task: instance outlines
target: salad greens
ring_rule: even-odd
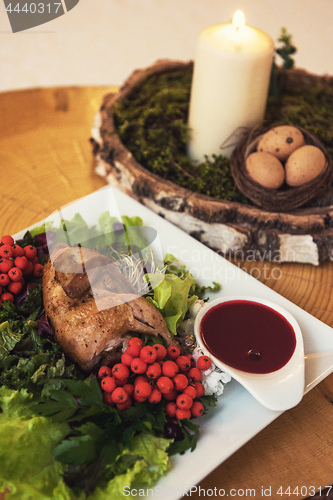
[[[176,258],[171,254],[165,255],[165,275],[162,282],[156,274],[147,274],[145,278],[154,285],[155,281],[158,283],[157,286],[153,286],[154,290],[153,298],[147,297],[157,308],[162,314],[170,331],[175,335],[177,334],[177,329],[184,319],[187,312],[191,306],[197,299],[203,295],[208,288],[213,291],[218,291],[220,287],[219,283],[214,283],[214,287],[198,287],[193,277],[188,270],[184,266],[179,264]]]
[[[85,499],[123,498],[124,488],[136,484],[150,486],[169,469],[169,455],[195,449],[199,427],[188,420],[181,421],[182,440],[165,438],[166,419],[163,404],[137,403],[123,412],[104,404],[96,370],[87,375],[66,357],[58,344],[53,339],[52,330],[44,314],[41,283],[36,282],[26,290],[25,294],[17,304],[5,302],[0,309],[0,489],[10,488],[10,500]],[[55,243],[65,236],[70,241],[79,241],[110,255],[120,252],[134,253],[133,240],[139,249],[145,248],[146,244],[140,228],[142,221],[139,217],[124,217],[121,223],[105,211],[99,218],[99,227],[89,227],[78,213],[69,221],[63,221],[60,232],[49,223],[26,233],[23,241],[33,245],[41,233],[50,232]],[[198,287],[190,273],[170,254],[165,257],[163,280],[159,271],[148,273],[145,278],[152,286],[147,297],[161,312],[174,335],[192,303],[205,292],[206,287]],[[201,399],[207,405],[214,404],[213,398]],[[220,287],[215,282],[213,291]]]
[[[0,391],[0,398],[2,410],[0,421],[0,439],[1,443],[0,454],[1,473],[0,478],[0,490],[10,488],[10,498],[22,500],[29,499],[40,500],[48,498],[61,499],[85,499],[93,480],[83,481],[82,476],[83,470],[78,467],[78,462],[84,462],[94,449],[96,440],[103,438],[104,443],[107,438],[98,426],[88,423],[82,426],[79,444],[76,448],[74,438],[65,439],[68,435],[68,424],[64,422],[56,422],[49,418],[33,414],[30,404],[32,398],[26,390],[15,391],[2,387]],[[137,481],[150,486],[162,475],[166,472],[169,466],[166,450],[169,445],[169,440],[155,437],[149,432],[141,432],[132,439],[130,444],[116,451],[112,449],[112,445],[106,446],[103,454],[90,470],[85,466],[86,472],[90,472],[93,479],[100,479],[100,469],[102,460],[107,460],[111,463],[104,469],[105,479],[97,485],[91,499],[123,498],[123,488]],[[72,488],[72,483],[81,486]],[[83,456],[77,460],[83,451]],[[71,466],[66,465],[70,460]]]
[[[33,415],[29,407],[32,397],[26,390],[14,391],[3,386],[0,390],[0,399],[2,411],[0,418],[0,462],[1,466],[0,483],[1,492],[6,488],[10,488],[10,498],[19,499],[71,498],[69,489],[62,480],[61,474],[62,464],[56,463],[52,454],[52,449],[68,432],[66,423],[54,423],[43,417]]]

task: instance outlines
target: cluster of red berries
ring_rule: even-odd
[[[25,281],[25,277],[32,276],[37,278],[42,276],[43,272],[43,266],[38,263],[37,250],[34,246],[28,245],[23,248],[16,244],[13,238],[8,235],[6,235],[1,238],[0,245],[0,305],[7,300],[14,302],[14,296],[19,294],[22,290]]]
[[[116,364],[112,368],[108,366],[102,366],[98,373],[103,391],[103,401],[107,404],[116,406],[120,410],[124,410],[131,406],[134,401],[143,402],[147,401],[154,404],[158,403],[163,399],[165,403],[165,412],[167,417],[181,419],[201,416],[204,412],[204,405],[197,399],[204,395],[204,387],[202,383],[202,371],[207,369],[212,365],[209,356],[200,356],[196,363],[192,355],[181,355],[180,349],[176,345],[171,345],[166,349],[162,344],[156,344],[152,346],[144,345],[139,337],[132,337],[129,342],[127,348],[121,357],[121,362]]]

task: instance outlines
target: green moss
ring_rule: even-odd
[[[133,154],[139,163],[152,172],[190,190],[217,198],[244,203],[248,202],[243,194],[238,191],[231,176],[229,159],[222,156],[217,156],[198,165],[194,165],[187,156],[186,149],[189,133],[187,122],[192,74],[192,70],[171,72],[147,78],[124,102],[118,103],[115,109],[116,127],[123,143]],[[287,95],[280,96],[279,101],[270,98],[264,125],[287,124],[298,125],[314,133],[324,144],[329,152],[333,154],[333,112],[333,88],[319,89],[314,88],[307,91],[296,89]]]
[[[188,139],[187,115],[191,81],[191,72],[173,72],[149,78],[130,97],[115,107],[116,124],[118,132],[123,142],[130,150],[138,161],[147,168],[164,178],[178,178],[182,180],[186,175],[183,171],[183,164],[189,166],[190,162],[186,156],[186,143]]]
[[[301,127],[314,134],[323,144],[331,156],[333,156],[333,87],[322,88],[313,87],[306,90],[297,88],[282,95],[278,101],[271,98],[268,103],[266,115],[266,120],[268,124],[274,124],[279,123],[296,125]]]

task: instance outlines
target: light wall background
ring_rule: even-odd
[[[333,0],[80,0],[77,6],[64,15],[48,23],[22,32],[12,33],[3,0],[0,0],[0,91],[42,86],[73,85],[119,85],[136,68],[147,66],[160,58],[187,60],[194,58],[197,37],[201,30],[210,25],[230,21],[236,9],[242,9],[246,18],[246,23],[266,31],[276,42],[282,27],[286,27],[297,48],[296,65],[318,74],[333,74]]]

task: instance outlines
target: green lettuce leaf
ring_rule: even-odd
[[[81,243],[82,245],[96,235],[96,231],[95,227],[89,227],[80,214],[76,213],[71,220],[62,220],[62,231],[56,232],[55,242],[57,240],[58,235],[61,235],[61,241],[63,241],[63,237],[66,236],[67,243],[74,244]]]
[[[107,498],[112,498],[112,500],[123,500],[125,492],[127,498],[135,498],[126,493],[133,488],[143,488],[151,486],[162,476],[166,473],[169,468],[169,462],[168,455],[166,451],[170,444],[170,440],[155,437],[148,433],[141,433],[133,439],[130,447],[124,449],[118,458],[116,466],[112,466],[114,477],[107,483],[106,487],[97,487],[91,497],[92,500],[104,500]],[[132,467],[128,467],[128,463],[131,463],[131,457],[135,463]],[[126,470],[126,472],[120,473],[118,472]]]
[[[50,499],[63,500],[82,500],[86,498],[83,491],[69,488],[63,480],[67,466],[54,458],[54,449],[68,453],[67,458],[74,452],[74,448],[70,449],[71,440],[63,441],[70,431],[66,423],[55,423],[46,417],[34,415],[30,409],[31,396],[26,390],[16,391],[0,387],[0,406],[2,410],[0,417],[0,491],[9,488],[11,500],[46,500]],[[93,493],[87,497],[91,500],[101,500],[109,497],[115,500],[123,498],[126,487],[132,488],[137,484],[142,488],[152,486],[169,469],[169,460],[167,451],[171,440],[154,436],[147,432],[143,432],[133,438],[130,445],[119,450],[115,459],[108,463],[104,473]],[[87,423],[82,428],[81,439],[86,442],[85,453],[94,453],[94,441],[102,439],[101,430],[91,423]],[[59,443],[69,443],[69,449],[62,450]]]
[[[98,459],[100,446],[103,441],[103,430],[91,422],[88,422],[81,426],[79,430],[80,435],[71,437],[65,440],[53,450],[53,454],[57,460],[67,464],[80,465],[86,463],[90,463]]]
[[[104,211],[99,217],[98,221],[99,225],[103,231],[105,239],[105,244],[114,246],[117,251],[130,254],[134,253],[138,250],[142,250],[146,248],[147,242],[143,233],[142,228],[143,220],[137,216],[130,217],[126,216],[122,216],[121,220],[122,220],[123,227],[117,218],[113,216],[112,217],[108,211]],[[115,222],[119,224],[119,229],[115,231],[114,226]]]
[[[2,411],[0,415],[0,492],[6,488],[10,489],[10,500],[27,500],[32,498],[36,500],[57,499],[61,500],[74,499],[68,487],[62,482],[62,464],[56,462],[52,454],[52,450],[56,444],[62,440],[69,430],[67,424],[54,424],[44,417],[37,417],[32,415],[27,404],[31,397],[25,390],[15,391],[2,387],[0,391],[0,404]]]
[[[196,283],[195,279],[183,263],[182,265],[172,254],[168,253],[164,259],[164,277],[160,272],[147,274],[145,276],[146,281],[149,282],[153,291],[153,295],[146,298],[158,308],[165,320],[170,331],[175,335],[177,334],[177,329],[185,318],[187,312],[191,306],[198,298],[202,298],[207,291],[216,292],[221,288],[219,283],[213,282],[213,286],[200,286]]]
[[[5,320],[0,326],[0,354],[5,355],[9,354],[13,350],[17,343],[19,343],[25,334],[22,330],[15,331],[12,324]]]
[[[164,280],[154,288],[154,293],[152,298],[148,297],[147,300],[149,300],[159,309],[165,320],[170,331],[175,335],[177,334],[177,329],[184,319],[188,310],[194,301],[199,297],[195,295],[190,295],[190,291],[195,287],[195,279],[188,273],[186,276],[180,277],[173,273],[165,274]],[[154,275],[148,273],[147,278],[152,284],[154,281]]]
[[[98,223],[104,234],[105,240],[105,244],[108,245],[112,245],[115,243],[116,239],[116,233],[114,230],[114,224],[120,221],[115,217],[110,215],[109,211],[104,211],[106,212],[101,213],[98,219]]]

